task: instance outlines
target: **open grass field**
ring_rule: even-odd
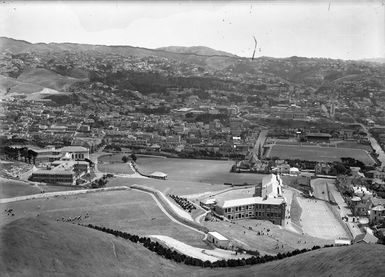
[[[161,191],[166,194],[168,193],[173,194],[179,195],[198,194],[203,193],[209,191],[217,191],[229,188],[229,186],[204,183],[196,182],[187,182],[171,180],[143,179],[145,178],[130,178],[116,177],[109,180],[107,186],[123,186],[121,185],[129,186],[135,184],[143,185],[154,188]]]
[[[98,157],[99,164],[100,163],[122,163],[122,159],[124,155],[125,156],[129,157],[131,155],[128,153],[109,153],[111,154],[106,154],[102,156]]]
[[[302,198],[298,197],[297,199],[301,207],[302,211],[301,220],[301,224],[304,232],[312,236],[325,239],[330,239],[332,240],[340,238],[348,238],[349,236],[339,222],[335,217],[330,209],[324,201]]]
[[[273,145],[270,152],[269,151],[268,157],[278,157],[281,159],[297,159],[313,161],[322,161],[326,162],[341,161],[340,158],[343,157],[350,157],[359,160],[368,165],[372,165],[376,163],[369,154],[365,151],[361,149],[328,147],[312,146],[288,145]]]
[[[115,191],[100,193],[95,193],[73,196],[64,196],[16,202],[10,203],[6,205],[2,204],[0,206],[2,220],[2,224],[12,221],[16,219],[30,217],[56,221],[58,219],[81,216],[81,220],[74,222],[89,223],[104,226],[141,235],[166,235],[196,247],[207,248],[207,245],[202,241],[203,235],[171,221],[160,209],[150,195],[132,190],[128,191]],[[3,211],[8,208],[13,208],[15,216],[9,216]],[[87,212],[89,217],[85,218]]]
[[[176,263],[165,259],[137,244],[91,229],[71,224],[46,220],[28,218],[11,222],[1,228],[2,257],[0,261],[0,276],[88,276],[96,277],[113,276],[157,276],[161,277],[178,276],[203,276],[207,277],[246,276],[295,276],[320,276],[381,276],[385,259],[384,253],[385,247],[380,245],[356,244],[352,246],[328,248],[322,249],[276,261],[258,265],[233,268],[219,268],[215,269],[194,267]]]
[[[21,181],[14,180],[10,180],[3,178],[0,177],[0,198],[7,198],[25,195],[37,194],[41,192],[41,190],[37,187]]]
[[[118,163],[114,163],[98,164],[98,169],[100,172],[118,174],[131,174],[135,173],[131,168],[129,164],[120,162]]]
[[[119,177],[109,180],[108,186],[130,185],[137,184],[144,185],[158,189],[166,194],[169,193],[180,195],[197,194],[212,191],[224,190],[231,187],[223,184],[226,183],[242,184],[246,182],[250,184],[255,184],[259,183],[264,175],[260,174],[236,173],[230,173],[229,171],[233,163],[232,161],[203,160],[181,159],[154,157],[147,157],[139,156],[137,162],[139,170],[143,173],[151,173],[155,171],[160,171],[168,174],[167,180],[146,179],[134,178],[121,178]],[[122,173],[131,174],[133,173],[130,167],[120,162],[107,164],[106,162],[121,161],[121,154],[102,157],[98,160],[106,163],[98,164],[98,168],[101,172]]]
[[[235,163],[233,161],[213,160],[184,159],[174,158],[167,158],[139,157],[137,161],[140,170],[144,173],[151,173],[155,171],[160,171],[168,174],[168,180],[182,181],[199,182],[213,184],[233,183],[240,184],[247,182],[251,184],[256,184],[262,179],[263,175],[259,174],[237,173],[230,173],[231,166]]]

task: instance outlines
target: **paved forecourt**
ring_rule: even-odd
[[[319,200],[307,199],[299,197],[297,199],[302,209],[301,220],[301,224],[304,232],[312,236],[325,239],[332,239],[345,238],[350,237],[346,233],[344,229],[334,215],[328,206],[326,202]]]

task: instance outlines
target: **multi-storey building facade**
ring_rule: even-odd
[[[214,211],[230,220],[239,219],[243,219],[252,218],[260,220],[268,220],[278,225],[284,225],[285,219],[286,202],[284,198],[271,198],[253,197],[240,199],[229,200],[215,206]]]
[[[286,200],[283,196],[282,181],[279,175],[271,174],[266,176],[262,180],[262,184],[256,185],[255,190],[254,197],[238,199],[227,200],[217,203],[214,207],[214,211],[230,220],[243,219],[251,218],[261,220],[268,220],[278,225],[284,225],[285,223]]]

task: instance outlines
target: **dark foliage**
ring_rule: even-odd
[[[259,255],[258,251],[253,252],[258,254],[249,258],[222,260],[211,262],[207,260],[203,261],[199,259],[187,256],[179,253],[154,241],[147,237],[142,237],[124,232],[100,226],[96,226],[91,224],[86,225],[78,224],[80,225],[100,231],[110,234],[129,240],[134,243],[139,243],[151,251],[167,259],[172,260],[178,263],[183,263],[187,265],[215,268],[218,267],[234,267],[259,264],[282,259],[311,251],[317,250],[321,248],[320,246],[314,246],[310,249],[296,249],[290,252],[277,254],[276,256],[270,255],[259,256]],[[324,248],[332,247],[335,245],[331,244],[329,245],[324,245]]]

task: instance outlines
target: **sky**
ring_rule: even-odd
[[[254,48],[254,36],[258,42],[256,56],[287,57],[292,56],[321,57],[345,59],[385,58],[385,0],[359,1],[318,0],[298,1],[287,1],[234,2],[228,1],[217,2],[213,1],[149,1],[145,2],[121,1],[47,2],[18,2],[0,1],[0,35],[32,42],[67,42],[108,45],[127,45],[150,48],[169,46],[205,46],[246,57],[251,56]]]

